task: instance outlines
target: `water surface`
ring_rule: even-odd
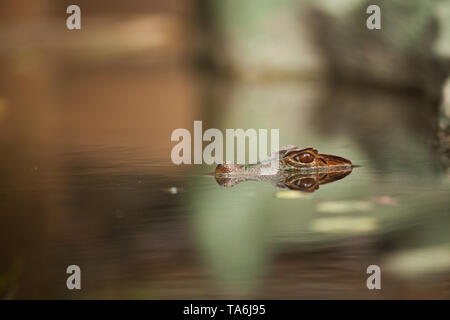
[[[435,127],[430,106],[419,98],[397,93],[351,87],[334,89],[320,83],[309,82],[253,83],[204,82],[186,72],[151,73],[135,70],[125,76],[121,73],[84,71],[63,82],[50,80],[48,85],[25,96],[18,94],[29,86],[20,82],[8,92],[8,117],[2,121],[1,162],[0,203],[0,292],[3,297],[26,298],[135,298],[142,299],[185,298],[448,298],[450,262],[449,174],[439,162],[432,145]],[[314,194],[275,189],[270,183],[244,182],[230,188],[221,187],[210,174],[215,166],[174,166],[170,160],[170,133],[177,128],[192,128],[193,120],[203,120],[203,128],[280,128],[280,143],[315,147],[321,152],[343,156],[360,166],[344,179],[322,186]],[[73,263],[82,268],[82,291],[66,290],[66,267]],[[382,269],[382,290],[368,290],[366,268],[374,263]]]

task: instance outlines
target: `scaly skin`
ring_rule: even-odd
[[[216,181],[221,185],[227,187],[231,187],[243,181],[249,180],[270,182],[278,188],[287,188],[293,190],[298,190],[308,192],[313,192],[319,188],[319,185],[339,180],[351,173],[353,167],[350,160],[337,156],[325,154],[320,154],[316,149],[310,148],[300,149],[294,146],[285,146],[273,154],[273,158],[259,163],[255,165],[247,166],[227,163],[218,165],[215,171]]]

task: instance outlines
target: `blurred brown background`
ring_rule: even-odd
[[[213,298],[236,297],[267,298],[449,298],[448,211],[448,125],[449,107],[448,90],[450,10],[447,1],[370,1],[382,7],[382,31],[369,31],[365,27],[367,1],[178,0],[162,1],[19,1],[5,0],[0,3],[0,297],[4,298]],[[317,144],[357,160],[369,170],[349,181],[356,186],[310,200],[280,204],[266,188],[254,198],[243,191],[228,198],[185,166],[177,167],[170,162],[171,132],[177,128],[192,128],[193,121],[200,119],[211,127],[225,128],[240,127],[282,128],[284,143]],[[388,207],[376,205],[373,214],[382,227],[369,235],[347,230],[336,239],[303,230],[291,236],[296,217],[314,211],[318,202],[331,200],[364,201],[382,191],[389,192],[401,205]],[[383,292],[369,292],[365,286],[365,265],[387,260],[393,269],[383,280]],[[70,293],[65,287],[65,266],[78,262],[83,270],[83,291]],[[279,224],[251,220],[249,229],[240,229],[244,218],[221,213],[248,212],[259,205],[268,222],[274,215]],[[410,266],[407,248],[422,262],[441,257],[438,267],[424,263],[403,279],[397,270]],[[80,5],[82,30],[66,30],[67,5]],[[220,255],[221,248],[239,251],[240,245],[226,248],[226,243],[254,234],[242,256]],[[223,242],[214,236],[220,217],[231,223]],[[224,275],[220,265],[224,265],[231,276]],[[429,246],[432,251],[413,250]],[[212,210],[204,202],[217,204]]]

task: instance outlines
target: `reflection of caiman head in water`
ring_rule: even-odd
[[[341,157],[319,153],[313,148],[300,149],[292,146],[286,146],[275,153],[276,158],[250,166],[246,166],[228,163],[217,165],[215,173],[215,177],[218,184],[225,187],[232,187],[241,182],[249,180],[256,181],[265,181],[271,183],[278,188],[283,189],[297,190],[304,192],[313,192],[317,190],[320,185],[333,182],[342,179],[351,173],[353,167],[351,161]],[[274,161],[278,161],[279,167],[271,172],[271,165]]]
[[[289,175],[282,181],[277,184],[277,187],[282,188],[287,188],[291,190],[296,190],[306,192],[313,192],[319,189],[320,185],[337,181],[344,178],[352,172],[351,168],[350,170],[344,170],[333,172],[321,173],[306,175],[301,174],[293,175]]]
[[[351,168],[348,170],[344,170],[333,172],[327,172],[312,174],[304,174],[286,173],[275,176],[265,176],[260,179],[241,176],[228,177],[220,175],[215,175],[215,178],[218,184],[224,187],[232,187],[241,182],[246,180],[261,181],[265,181],[270,182],[280,189],[287,189],[305,192],[313,192],[319,189],[320,185],[337,181],[344,178],[352,172]]]

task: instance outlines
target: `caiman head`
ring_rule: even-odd
[[[294,146],[285,146],[275,153],[276,158],[279,163],[279,170],[272,175],[264,176],[259,169],[268,164],[266,163],[261,163],[251,168],[247,168],[246,166],[228,163],[218,165],[215,172],[215,177],[218,184],[225,187],[232,187],[241,182],[248,180],[268,181],[275,185],[277,188],[295,190],[306,192],[313,192],[317,190],[320,185],[333,182],[344,178],[352,172],[353,165],[350,160],[338,156],[318,153],[317,149],[311,148],[300,149]]]
[[[318,153],[317,149],[311,148],[299,149],[294,147],[294,148],[287,149],[280,152],[280,159],[279,161],[281,170],[289,170],[304,169],[308,168],[313,169],[317,169],[321,171],[329,171],[350,169],[353,163],[349,160],[338,156]]]

